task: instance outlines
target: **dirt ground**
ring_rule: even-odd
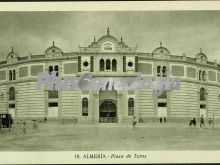
[[[186,123],[166,123],[162,124],[156,123],[148,123],[138,124],[135,130],[132,129],[131,125],[125,124],[105,124],[85,125],[71,124],[53,123],[47,122],[49,123],[39,123],[39,128],[34,129],[31,122],[26,125],[26,133],[24,134],[22,124],[14,124],[10,132],[8,129],[0,129],[0,151],[95,151],[117,151],[121,150],[128,151],[167,150],[220,150],[220,124],[215,125],[215,129],[208,128],[208,125],[204,128],[199,128],[199,127],[191,129]]]

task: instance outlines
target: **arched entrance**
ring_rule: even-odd
[[[99,111],[99,122],[102,123],[116,123],[117,121],[117,109],[116,102],[114,100],[110,100],[106,99],[107,100],[103,100],[100,104]]]
[[[113,90],[100,90],[99,93],[99,122],[102,123],[116,123],[117,121],[117,91]]]

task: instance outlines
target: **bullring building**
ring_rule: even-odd
[[[139,122],[147,122],[157,118],[166,116],[170,120],[174,119],[176,120],[187,119],[203,115],[207,117],[214,115],[220,117],[220,65],[216,62],[209,61],[206,55],[201,49],[193,58],[185,55],[175,55],[160,43],[159,47],[155,48],[152,52],[148,53],[138,52],[136,47],[130,47],[124,42],[122,38],[118,39],[111,35],[108,27],[106,35],[96,40],[94,36],[94,41],[87,47],[79,47],[78,51],[70,52],[63,52],[61,48],[57,47],[54,42],[43,54],[23,56],[20,56],[13,48],[4,61],[0,61],[0,113],[11,113],[15,119],[26,118],[40,118],[73,119],[79,123],[123,123],[130,122],[135,115]],[[61,80],[67,77],[79,77],[86,72],[92,72],[93,77],[109,77],[116,78],[135,77],[137,72],[142,72],[142,77],[148,76],[155,80],[158,77],[166,77],[167,69],[171,72],[173,77],[179,77],[181,80],[181,86],[180,90],[166,91],[158,97],[154,95],[152,90],[142,91],[141,90],[131,91],[101,90],[97,91],[91,90],[83,92],[79,90],[71,91],[57,91],[49,90],[45,87],[41,88],[40,91],[36,91],[36,85],[38,73],[56,71]]]

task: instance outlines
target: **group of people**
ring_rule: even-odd
[[[38,129],[39,127],[39,123],[40,121],[35,120],[31,120],[33,121],[32,125],[33,129]],[[26,123],[24,120],[23,124],[23,128],[22,129],[24,134],[26,134]],[[43,119],[45,123],[47,122],[47,118],[46,117]]]
[[[200,120],[200,128],[205,127],[205,120],[203,115],[201,115]],[[192,118],[194,119],[190,120],[189,125],[192,129],[193,125],[196,129],[196,125],[197,121],[196,123],[196,118]],[[135,129],[137,122],[136,118],[134,115],[132,122],[133,129]],[[213,121],[211,117],[209,117],[208,120],[209,127],[210,129],[213,123]],[[159,119],[160,123],[164,122],[165,124],[166,120],[166,118],[164,115],[164,118],[160,117]]]
[[[205,116],[201,115],[200,120],[200,128],[205,127],[205,122],[204,117]],[[189,126],[192,128],[192,126],[196,127],[196,118],[192,118],[194,119],[190,120]],[[209,117],[208,119],[209,129],[211,127],[213,122],[211,117]]]
[[[166,122],[166,117],[164,115],[163,119],[161,116],[159,119],[160,123],[164,122],[165,124]]]

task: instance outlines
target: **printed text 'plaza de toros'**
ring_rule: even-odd
[[[200,50],[194,58],[188,57],[185,55],[174,55],[166,48],[162,44],[151,53],[146,53],[138,52],[136,47],[130,47],[126,45],[122,38],[119,40],[110,34],[110,31],[108,27],[107,34],[96,40],[95,37],[93,42],[87,47],[79,47],[78,51],[65,53],[53,43],[52,46],[46,49],[44,54],[36,55],[21,56],[12,49],[5,60],[0,62],[0,113],[10,112],[15,119],[24,118],[45,118],[70,119],[82,123],[122,123],[131,122],[133,115],[137,117],[139,122],[147,122],[157,118],[166,116],[168,120],[181,120],[196,117],[203,115],[207,117],[214,115],[219,118],[220,114],[218,109],[220,106],[220,65],[215,62],[210,62],[205,54]],[[86,72],[92,72],[93,77],[101,77],[124,78],[137,76],[137,72],[142,72],[142,77],[148,76],[154,79],[161,76],[166,77],[166,70],[171,71],[173,77],[179,77],[181,80],[181,86],[180,90],[166,91],[160,96],[156,97],[151,90],[146,91],[136,90],[122,91],[118,92],[115,90],[99,90],[101,91],[92,90],[81,92],[80,90],[72,91],[51,91],[44,87],[37,91],[36,88],[38,73],[45,72],[57,71],[57,75],[62,79],[69,76],[74,77],[79,77]]]

